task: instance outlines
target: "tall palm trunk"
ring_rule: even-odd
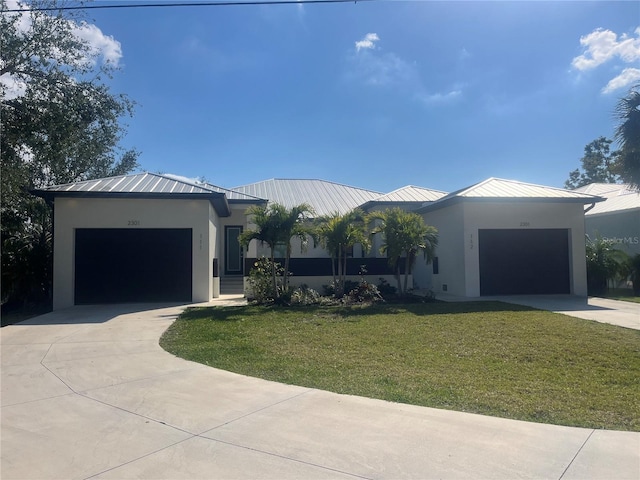
[[[287,245],[286,252],[283,277],[284,275],[284,286],[283,288],[284,292],[288,291],[289,275],[289,265],[291,253],[291,246],[289,242]]]
[[[336,285],[336,297],[341,299],[344,295],[344,279],[343,258],[343,254],[342,250],[341,245],[338,245],[338,281]]]
[[[272,271],[272,284],[273,288],[274,300],[279,296],[277,286],[277,278],[276,274],[275,257],[275,245],[271,247],[271,258],[270,256]]]
[[[407,253],[406,261],[405,265],[404,284],[404,290],[402,293],[403,297],[406,294],[408,285],[408,280],[409,272],[412,261],[411,254]]]
[[[398,292],[400,296],[403,296],[404,294],[402,287],[401,275],[400,270],[400,264],[398,260],[396,267],[396,271],[395,276],[397,282],[398,288]]]

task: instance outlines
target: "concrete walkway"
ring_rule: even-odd
[[[182,310],[181,306],[138,305],[130,306],[74,307],[0,329],[2,368],[1,451],[1,479],[132,479],[251,479],[255,478],[298,479],[342,478],[393,479],[408,478],[427,479],[504,479],[527,478],[562,479],[640,479],[640,434],[545,425],[391,403],[280,384],[233,374],[177,358],[160,349],[157,340]]]
[[[533,307],[538,309],[550,311],[584,319],[607,323],[633,329],[640,330],[640,304],[596,297],[583,297],[571,295],[531,295],[509,296],[463,297],[439,294],[437,298],[444,301],[456,302],[479,301],[497,301]]]

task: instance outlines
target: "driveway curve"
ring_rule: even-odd
[[[271,478],[278,479],[355,478],[376,479],[484,478],[607,479],[640,479],[640,434],[545,425],[386,402],[270,382],[226,372],[177,358],[161,349],[157,340],[185,306],[157,305],[131,305],[123,306],[84,306],[53,312],[0,330],[2,373],[1,446],[0,473],[1,479],[181,479],[213,478],[238,479]]]

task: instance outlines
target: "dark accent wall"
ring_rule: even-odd
[[[289,271],[295,276],[332,276],[331,258],[290,258]],[[360,271],[361,266],[365,265],[367,271],[366,275],[393,275],[395,272],[389,267],[387,258],[349,258],[347,261],[347,275],[358,275]],[[257,259],[255,258],[245,258],[245,271],[247,276]],[[401,274],[404,274],[405,259],[400,259],[400,268]],[[284,259],[279,258],[275,260],[284,266]]]

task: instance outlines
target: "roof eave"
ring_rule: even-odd
[[[436,201],[428,205],[425,205],[415,211],[418,213],[425,213],[443,208],[463,202],[486,203],[528,203],[532,202],[539,203],[565,203],[592,204],[607,200],[601,197],[555,197],[461,197],[457,196],[441,200]]]
[[[225,194],[216,192],[206,193],[159,193],[137,192],[99,192],[73,191],[63,192],[59,191],[39,190],[30,190],[31,194],[38,196],[50,202],[58,197],[73,198],[113,198],[179,200],[208,200],[214,208],[217,214],[221,217],[227,217],[231,215],[231,211]]]

